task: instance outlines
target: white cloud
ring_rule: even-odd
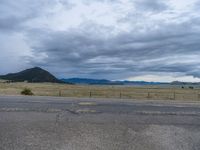
[[[171,82],[175,81],[186,82],[200,82],[200,78],[192,76],[174,75],[166,75],[160,74],[162,75],[144,75],[132,77],[126,79],[124,80],[135,81],[141,81],[156,82]]]
[[[31,56],[31,51],[29,47],[26,43],[23,38],[24,38],[23,35],[19,34],[8,34],[10,35],[1,34],[0,37],[0,69],[1,67],[0,74],[2,74],[17,71],[20,69],[21,69],[28,66],[27,62],[28,61],[24,59],[24,56]]]

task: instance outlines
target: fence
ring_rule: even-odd
[[[191,90],[185,92],[181,91],[169,91],[165,90],[163,91],[159,89],[161,91],[156,91],[154,88],[154,92],[152,89],[147,89],[146,92],[143,88],[141,91],[141,89],[137,91],[123,91],[115,90],[117,91],[98,90],[91,90],[87,91],[83,90],[59,90],[58,92],[58,96],[67,97],[75,97],[94,98],[108,98],[127,99],[136,99],[141,100],[139,99],[152,100],[183,100],[200,101],[200,93],[199,91]]]
[[[60,96],[64,97],[97,98],[103,98],[126,99],[133,99],[160,100],[183,100],[200,101],[200,85],[199,87],[197,86],[192,89],[188,87],[189,88],[183,88],[180,86],[144,86],[140,87],[126,86],[100,86],[94,85],[96,86],[88,85],[73,85],[51,84],[47,84],[41,83],[43,84],[36,83],[33,84],[21,83],[3,84],[0,84],[0,95],[20,95],[22,90],[26,87],[31,89],[35,96]]]

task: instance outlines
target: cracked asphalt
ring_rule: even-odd
[[[139,101],[96,99],[81,99],[69,98],[47,97],[32,97],[10,96],[0,96],[0,150],[200,150],[200,103],[197,102],[193,103],[166,101]]]

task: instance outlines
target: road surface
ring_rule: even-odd
[[[55,97],[31,97],[9,96],[0,96],[0,150],[200,150],[200,103],[186,103],[154,101],[132,101],[122,100],[90,99],[57,98]]]

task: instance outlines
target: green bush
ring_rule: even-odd
[[[26,88],[22,90],[21,93],[23,95],[34,95],[32,91],[30,90],[32,89]]]

